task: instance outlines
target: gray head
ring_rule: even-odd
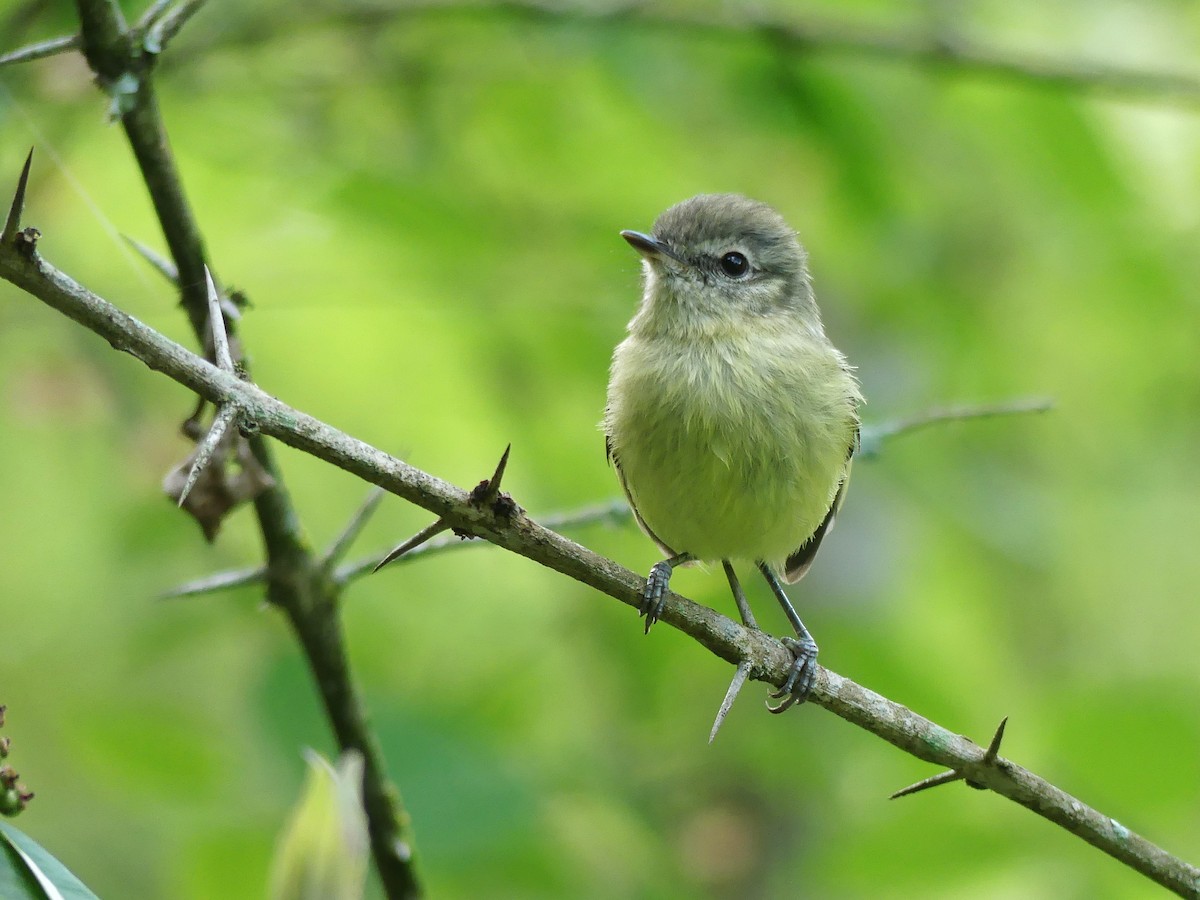
[[[809,324],[821,329],[806,264],[806,255],[794,232],[772,207],[736,194],[702,194],[671,207],[659,216],[650,235],[627,230],[620,233],[644,257],[647,283],[643,313],[654,318],[681,313],[690,321],[708,319],[728,320],[732,316],[801,313]]]

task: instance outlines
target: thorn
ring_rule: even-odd
[[[520,511],[520,507],[515,503],[509,495],[498,490],[506,468],[511,449],[511,442],[506,447],[491,478],[480,482],[468,495],[468,500],[472,505],[481,506],[490,503],[493,511],[496,515],[507,516]],[[389,552],[371,571],[375,572],[449,528],[449,524],[440,518]],[[470,532],[454,528],[454,533],[462,538],[474,537]]]
[[[212,333],[215,363],[221,370],[230,373],[236,373],[230,351],[223,313],[221,307],[220,300],[210,271],[206,264],[205,270],[208,300],[210,329]]]
[[[895,799],[922,791],[961,779],[964,777],[959,771],[950,770],[925,779],[900,790],[890,795],[889,799]]]
[[[998,756],[998,753],[1004,734],[1008,717],[1006,715],[1001,721],[986,750],[982,762],[986,766],[994,765]],[[986,785],[966,778],[967,785],[978,790],[987,790]]]
[[[736,668],[733,678],[717,713],[709,737],[709,743],[712,743],[745,682],[750,672],[751,664],[749,660],[743,660]]]
[[[963,771],[957,770],[949,770],[925,779],[891,794],[889,799],[895,799],[958,780],[964,780],[967,785],[978,790],[986,790],[987,786],[979,782],[968,779]],[[1002,740],[1004,735],[1008,717],[1006,716],[1001,721],[987,748],[981,761],[982,765],[989,766],[995,765]]]
[[[470,493],[470,502],[475,505],[481,506],[497,498],[502,478],[505,472],[511,449],[511,442],[506,447],[491,478],[480,482]]]
[[[0,243],[8,243],[14,240],[20,227],[20,221],[23,211],[28,178],[30,173],[33,152],[33,148],[31,148],[23,167],[13,199],[3,230],[0,234]]]
[[[122,234],[122,239],[128,244],[152,266],[174,285],[178,285],[178,271],[174,263],[133,238]]]
[[[396,547],[390,552],[374,567],[373,572],[377,572],[382,568],[430,539],[450,527],[444,520],[439,519]]]
[[[994,735],[985,753],[983,763],[990,765],[994,763],[998,755],[999,748],[1003,738],[1008,718],[1006,715],[1000,722]]]
[[[182,507],[188,495],[202,472],[209,462],[227,428],[238,417],[239,409],[235,404],[227,402],[220,407],[207,434],[196,449],[192,466],[178,500],[178,506]]]
[[[499,517],[507,518],[523,511],[509,494],[500,491],[500,484],[505,472],[511,449],[511,442],[503,453],[494,473],[491,478],[480,482],[471,490],[468,499],[471,504],[478,507],[490,506],[493,514]]]

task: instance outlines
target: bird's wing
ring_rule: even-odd
[[[790,584],[799,581],[810,568],[824,536],[832,529],[845,496],[851,472],[853,456],[859,445],[859,430],[856,425],[854,436],[847,453],[846,466],[837,492],[825,517],[811,536],[795,551],[786,560],[783,575],[785,581]]]
[[[607,460],[612,464],[617,474],[620,485],[638,524],[641,529],[660,549],[668,557],[673,557],[678,554],[654,534],[642,517],[628,486],[617,456],[612,445],[611,437],[605,434],[605,448]]]

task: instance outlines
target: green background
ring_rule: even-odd
[[[639,260],[617,235],[695,192],[735,190],[772,202],[807,243],[828,333],[858,367],[874,423],[941,405],[1046,396],[1057,406],[1047,415],[945,425],[900,439],[858,467],[844,512],[809,577],[791,593],[831,668],[979,741],[1010,716],[1004,754],[1193,863],[1200,859],[1200,451],[1200,117],[1196,106],[1084,96],[1013,79],[785,44],[753,21],[840,21],[890,34],[956,34],[1001,52],[1196,73],[1200,15],[1188,4],[974,2],[910,7],[879,2],[672,7],[725,25],[686,29],[632,17],[493,11],[405,12],[403,5],[213,3],[171,45],[156,76],[171,142],[218,274],[253,300],[241,327],[257,383],[286,402],[463,487],[486,476],[512,441],[506,487],[535,518],[618,495],[598,431],[609,357],[639,296]],[[1154,897],[1159,888],[1003,797],[952,787],[891,803],[886,796],[932,769],[815,707],[769,717],[751,684],[712,747],[705,737],[731,670],[667,626],[644,638],[633,610],[526,560],[483,546],[392,569],[356,583],[345,598],[347,640],[391,768],[414,819],[422,875],[433,897]],[[189,452],[177,429],[193,405],[189,394],[7,284],[0,284],[0,686],[17,768],[38,797],[18,822],[103,897],[261,897],[274,840],[304,778],[300,747],[332,748],[295,642],[255,589],[165,603],[156,594],[190,578],[261,559],[250,514],[231,517],[214,546],[160,494],[161,476]],[[0,71],[0,182],[13,185],[29,145],[37,148],[26,213],[50,262],[152,326],[194,345],[172,291],[117,235],[164,247],[128,148],[77,53]],[[367,492],[353,477],[282,447],[278,456],[313,542],[331,541]],[[640,572],[657,556],[635,528],[595,525],[571,536]],[[430,515],[388,498],[355,549],[380,552],[427,524]],[[68,10],[23,21],[0,4],[4,48],[73,30]],[[732,615],[720,571],[681,571],[675,588]],[[761,624],[778,634],[787,628],[763,586],[746,578]]]

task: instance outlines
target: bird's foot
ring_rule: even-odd
[[[799,638],[785,637],[781,639],[784,644],[793,654],[795,658],[787,679],[779,690],[769,695],[771,699],[782,700],[778,705],[772,706],[768,701],[767,708],[773,713],[782,713],[793,706],[806,700],[814,685],[816,676],[818,647],[811,637],[804,636]]]
[[[657,622],[665,604],[665,597],[668,592],[670,579],[673,571],[673,566],[670,561],[664,560],[655,564],[651,569],[647,579],[639,609],[639,616],[645,616],[645,633],[648,633],[652,625]]]

